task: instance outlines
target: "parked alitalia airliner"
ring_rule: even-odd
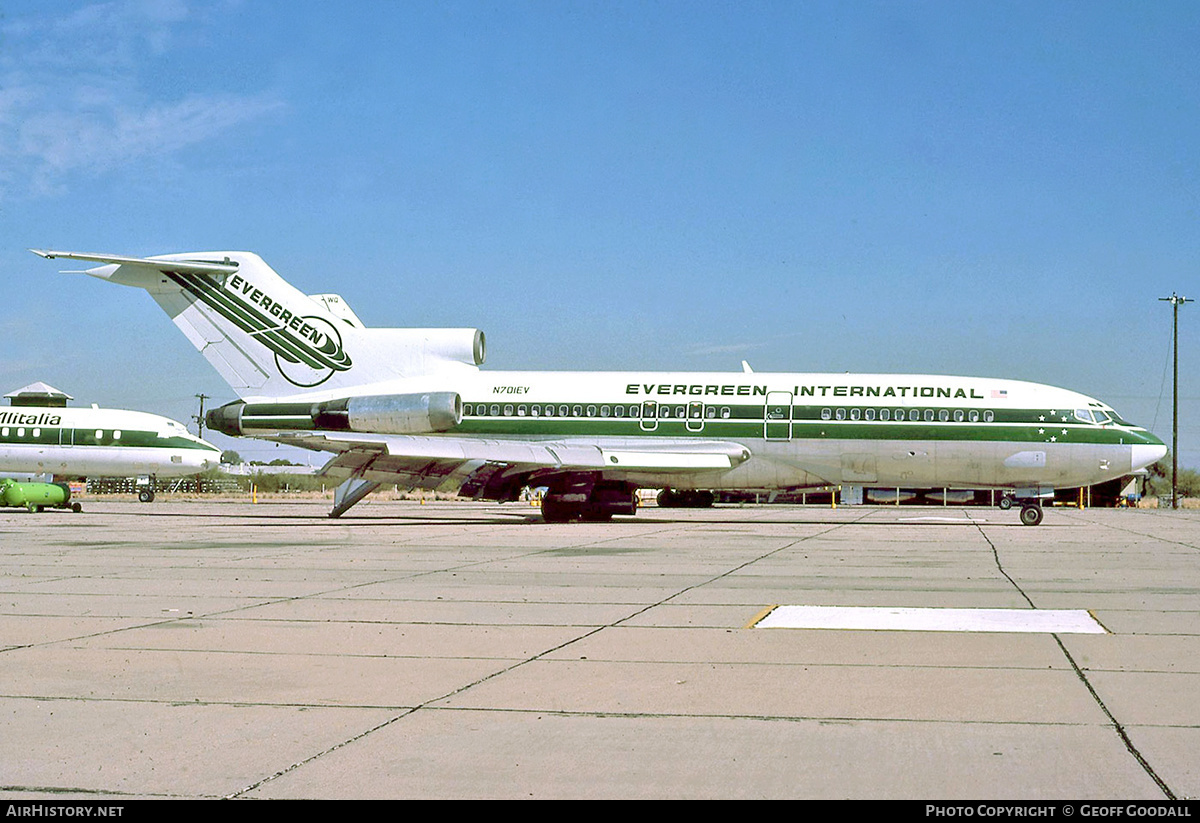
[[[154,477],[178,477],[201,472],[219,465],[220,449],[189,433],[183,425],[173,420],[144,412],[93,407],[65,407],[68,396],[44,384],[35,384],[7,395],[12,405],[0,408],[0,472],[46,474],[62,477],[139,477],[139,499],[150,503],[154,498],[153,481]]]
[[[734,373],[483,372],[484,335],[476,329],[367,329],[337,294],[303,295],[252,252],[201,252],[142,258],[35,250],[35,254],[101,263],[87,275],[147,290],[242,399],[209,412],[208,426],[228,434],[254,436],[335,455],[321,471],[340,480],[331,516],[338,516],[383,483],[425,489],[458,487],[460,494],[498,501],[516,500],[524,487],[546,487],[541,510],[546,521],[603,520],[634,513],[636,488],[667,488],[676,500],[701,499],[693,490],[777,490],[833,484],[913,488],[1000,489],[1021,505],[1021,522],[1032,526],[1042,521],[1041,499],[1057,488],[1080,487],[1122,477],[1158,461],[1167,449],[1154,434],[1125,421],[1106,403],[1066,389],[1006,379],[917,375]]]

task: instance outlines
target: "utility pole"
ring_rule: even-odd
[[[205,422],[204,401],[210,397],[202,393],[193,395],[199,399],[199,414],[193,417],[198,426],[198,436],[203,439]]]
[[[1170,297],[1159,298],[1160,301],[1172,303],[1173,312],[1173,431],[1172,446],[1172,509],[1178,509],[1179,505],[1177,490],[1178,446],[1178,399],[1179,395],[1178,384],[1178,310],[1179,306],[1195,300],[1178,296],[1174,291]]]

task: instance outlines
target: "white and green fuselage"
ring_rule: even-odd
[[[905,375],[749,373],[524,372],[472,372],[364,386],[363,393],[380,396],[452,391],[461,397],[461,423],[429,437],[578,442],[629,450],[666,442],[685,448],[688,441],[734,443],[744,446],[750,458],[708,471],[613,465],[608,470],[640,485],[706,489],[783,489],[831,483],[913,488],[1059,488],[1091,485],[1127,475],[1159,459],[1166,449],[1154,435],[1121,419],[1110,406],[1078,392],[1027,382],[987,378]],[[315,427],[308,415],[274,419],[272,428],[302,430]],[[288,403],[288,398],[246,398],[250,404]],[[306,394],[306,403],[322,395]]]
[[[0,408],[0,471],[44,473],[64,476],[127,477],[143,475],[170,477],[194,474],[219,465],[220,449],[187,432],[179,422],[148,413],[114,409],[16,406]]]

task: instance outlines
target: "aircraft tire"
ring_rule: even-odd
[[[1029,526],[1035,526],[1041,524],[1043,517],[1043,511],[1041,507],[1037,505],[1027,505],[1022,507],[1020,515],[1021,524]]]
[[[151,490],[143,490],[139,492],[138,497],[139,501],[143,503],[151,503],[155,498],[155,493]]]
[[[1011,508],[1013,504],[1012,498],[1007,496],[1003,496],[1000,501],[998,505],[1001,510],[1007,510]]]
[[[683,491],[663,490],[657,495],[657,503],[660,508],[708,508],[713,506],[716,498],[713,492],[705,490],[694,491],[690,490]]]
[[[543,518],[546,523],[565,523],[579,516],[580,513],[577,507],[547,498],[544,498],[541,505],[541,509]]]
[[[82,506],[77,502],[71,504],[70,508],[74,513],[78,513],[82,511]]]

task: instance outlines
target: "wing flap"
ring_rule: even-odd
[[[336,455],[320,470],[319,475],[339,480],[353,477],[384,484],[393,484],[410,488],[433,489],[448,485],[459,486],[479,464],[475,461],[445,460],[392,456],[384,449],[351,448]]]
[[[262,438],[312,450],[337,453],[321,472],[333,477],[357,476],[381,482],[432,488],[463,480],[486,464],[502,466],[506,474],[517,472],[580,471],[679,473],[695,473],[728,470],[748,460],[751,454],[744,445],[723,441],[662,441],[652,445],[621,440],[595,442],[566,440],[550,441],[517,441],[447,436],[417,436],[295,431],[278,433]]]

